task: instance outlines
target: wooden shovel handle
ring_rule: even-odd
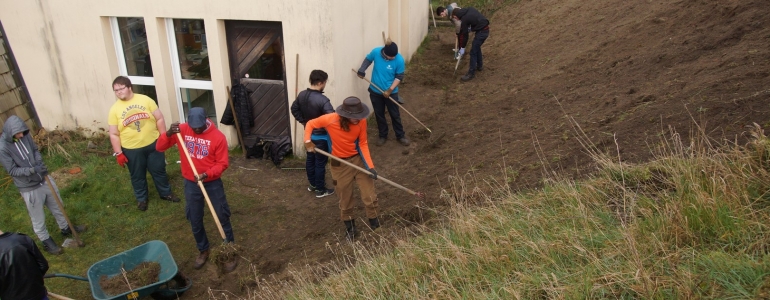
[[[78,245],[82,247],[83,243],[80,239],[76,229],[73,225],[65,211],[63,204],[58,194],[50,180],[46,174],[45,179],[47,184],[64,217]]]
[[[392,102],[396,104],[399,108],[403,110],[408,114],[416,121],[421,125],[427,129],[431,134],[433,132],[425,125],[407,110],[401,105],[391,97],[388,97]],[[384,93],[384,90],[383,90],[365,77],[361,77],[362,79],[366,81],[377,89],[382,93]],[[357,72],[355,69],[351,69],[353,72],[357,74]]]
[[[209,197],[205,188],[202,181],[197,181],[198,184],[203,194],[207,204],[214,219],[220,234],[223,240],[226,240],[226,236],[223,229],[219,219]],[[197,178],[198,174],[197,170],[194,164],[188,151],[185,143],[180,132],[176,134],[179,141],[182,152],[184,152],[186,158],[194,174]]]
[[[349,162],[341,159],[315,147],[314,151],[318,153],[322,154],[334,160],[338,161],[347,165],[366,174],[374,175],[369,171]],[[418,195],[418,193],[398,184],[378,175],[377,179],[387,183],[408,193],[412,195]]]

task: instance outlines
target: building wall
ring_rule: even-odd
[[[61,1],[42,0],[26,1],[0,0],[0,17],[42,124],[49,128],[71,129],[85,127],[93,130],[106,129],[107,112],[116,99],[111,87],[112,80],[120,74],[110,24],[109,17],[144,17],[159,106],[167,120],[180,121],[171,58],[175,54],[169,47],[165,18],[204,19],[208,47],[216,112],[220,118],[227,101],[226,88],[230,83],[224,20],[282,21],[285,57],[286,85],[290,102],[294,100],[294,89],[303,90],[309,86],[308,77],[311,70],[322,69],[331,75],[325,92],[335,107],[346,97],[352,95],[368,100],[365,84],[349,70],[358,67],[366,53],[382,43],[381,32],[387,32],[400,46],[400,52],[409,60],[427,33],[427,7],[414,7],[418,1],[410,0],[340,0],[326,1],[294,0],[290,1],[240,0],[209,1],[203,0],[135,0],[131,1],[89,0]],[[232,144],[237,143],[233,126],[220,126]],[[295,144],[303,144],[296,137]]]

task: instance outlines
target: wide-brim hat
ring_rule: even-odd
[[[337,114],[343,117],[351,119],[364,119],[368,117],[370,112],[368,107],[362,103],[359,98],[352,96],[344,99],[343,104],[337,107],[336,110]]]

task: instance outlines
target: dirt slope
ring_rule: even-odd
[[[456,76],[452,76],[453,31],[450,27],[431,28],[428,42],[410,64],[401,92],[407,103],[405,107],[433,131],[429,133],[402,111],[402,118],[413,144],[406,149],[392,139],[383,147],[372,146],[372,155],[380,175],[428,195],[424,202],[379,181],[377,185],[384,226],[378,234],[401,230],[411,222],[424,221],[415,205],[441,206],[440,189],[449,187],[448,175],[460,175],[481,185],[490,177],[504,183],[503,173],[514,190],[539,186],[544,174],[553,171],[573,178],[587,175],[595,168],[576,138],[565,114],[573,117],[599,148],[615,153],[615,137],[622,159],[637,163],[651,158],[650,149],[671,126],[687,139],[696,120],[712,138],[742,141],[743,126],[756,122],[766,127],[770,122],[770,84],[770,6],[767,1],[632,1],[524,0],[496,11],[491,17],[491,34],[484,47],[484,69],[472,82],[462,83],[458,79],[467,68],[467,55]],[[268,162],[233,158],[228,189],[251,198],[233,200],[233,224],[254,270],[243,264],[235,274],[221,275],[209,267],[201,271],[191,270],[192,256],[181,260],[182,268],[196,283],[185,297],[191,299],[208,295],[208,287],[241,295],[255,285],[243,282],[257,274],[260,278],[285,278],[289,268],[333,260],[344,228],[338,218],[337,197],[318,199],[305,190],[304,171],[279,171]],[[253,212],[238,208],[238,201],[255,201]],[[375,125],[370,125],[369,135],[371,144],[377,139]],[[358,215],[363,217],[363,208],[359,206]],[[347,73],[331,76],[355,76]]]

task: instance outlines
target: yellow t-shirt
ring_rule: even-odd
[[[145,147],[158,139],[160,133],[157,129],[156,122],[153,112],[158,109],[156,103],[150,98],[144,95],[134,93],[132,99],[124,101],[119,99],[114,103],[110,110],[108,120],[108,125],[117,125],[122,147],[128,149],[135,149]]]

